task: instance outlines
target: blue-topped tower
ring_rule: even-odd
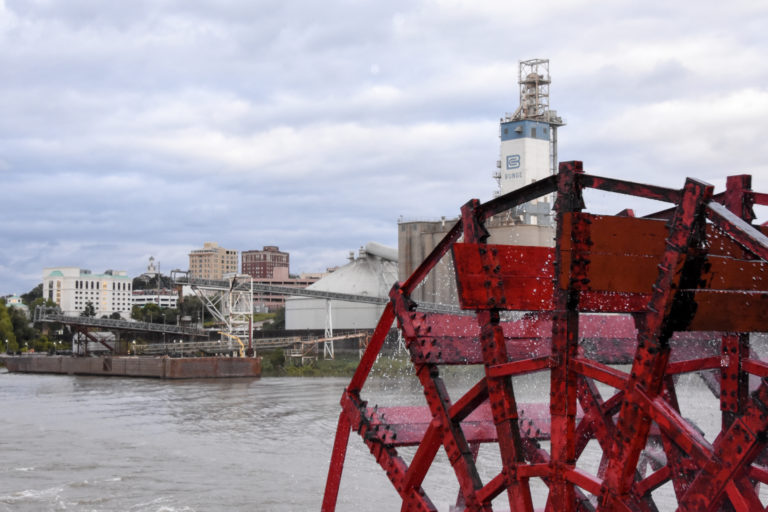
[[[498,181],[499,187],[498,194],[504,194],[546,177],[555,173],[557,162],[557,128],[565,124],[555,110],[550,110],[549,99],[550,80],[548,59],[533,59],[519,62],[520,105],[513,114],[506,114],[500,121],[501,157],[497,164],[498,169],[494,176]],[[521,206],[513,212],[521,223],[548,225],[552,224],[552,197],[547,196]]]

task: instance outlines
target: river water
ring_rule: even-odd
[[[2,417],[0,440],[0,511],[247,511],[319,511],[340,407],[338,402],[348,378],[282,378],[176,381],[49,375],[10,374],[0,368],[0,409]],[[338,511],[398,509],[395,492],[358,438],[352,437]]]
[[[319,511],[339,412],[339,399],[348,378],[280,378],[178,381],[51,375],[10,374],[0,368],[0,404],[2,415],[0,442],[0,511],[125,511],[146,512],[207,511]],[[400,503],[393,488],[358,437],[351,435],[337,511],[400,510]],[[363,397],[382,405],[424,404],[419,386],[411,379],[371,379]],[[691,385],[682,398],[694,408],[684,412],[706,430],[717,431],[719,420],[718,403],[704,408],[704,387]],[[458,489],[447,464],[444,470],[430,471],[425,486],[441,510],[447,510]],[[517,388],[524,399],[548,395],[548,382],[528,381]]]

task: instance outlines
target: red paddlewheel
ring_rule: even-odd
[[[403,500],[402,510],[437,510],[422,484],[433,463],[450,464],[460,491],[453,510],[491,510],[494,503],[515,511],[533,511],[535,502],[548,511],[668,511],[676,506],[655,501],[654,491],[666,485],[678,510],[763,510],[758,484],[768,482],[765,451],[768,432],[768,361],[760,360],[750,345],[750,333],[768,331],[768,238],[753,224],[752,204],[768,204],[768,195],[751,192],[749,175],[729,177],[726,191],[715,196],[712,185],[688,178],[680,191],[583,174],[581,162],[562,163],[558,174],[483,204],[474,199],[461,208],[461,219],[406,281],[396,285],[356,373],[345,390],[322,509],[334,511],[350,432],[356,430]],[[426,407],[369,408],[361,396],[368,375],[390,329],[397,320],[426,399]],[[487,244],[486,220],[492,216],[552,192],[557,192],[555,248]],[[475,316],[421,312],[409,295],[449,250],[453,256],[460,306]],[[582,189],[586,187],[672,203],[673,208],[645,218],[595,215],[583,212]],[[709,440],[681,411],[691,404],[676,380],[689,372],[706,376],[720,408],[720,431]],[[450,397],[441,375],[443,365],[479,365],[483,377],[462,396]],[[549,399],[540,403],[519,403],[516,385],[522,375],[544,372],[549,376]],[[497,473],[481,478],[477,455],[481,445],[490,445],[499,458]],[[406,446],[417,447],[408,463],[399,451]],[[599,463],[585,463],[588,450]],[[442,448],[447,457],[435,458]]]

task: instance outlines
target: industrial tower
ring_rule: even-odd
[[[505,194],[556,173],[557,163],[557,128],[565,124],[555,110],[550,110],[549,100],[550,80],[549,59],[534,59],[519,62],[519,106],[513,114],[506,113],[500,120],[501,158],[497,162],[497,170],[494,175],[498,182],[499,187],[498,194]],[[547,196],[520,206],[512,213],[526,224],[537,224],[550,225],[552,221],[551,211],[552,205],[552,196]]]

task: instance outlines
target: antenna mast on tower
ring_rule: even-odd
[[[557,165],[557,128],[565,124],[556,111],[550,109],[550,86],[549,59],[532,59],[519,62],[518,84],[519,88],[519,106],[513,114],[507,114],[500,121],[501,158],[496,165],[500,168],[494,175],[499,184],[499,194],[504,194],[555,173]],[[551,199],[545,199],[522,205],[519,213],[524,223],[551,224]]]

